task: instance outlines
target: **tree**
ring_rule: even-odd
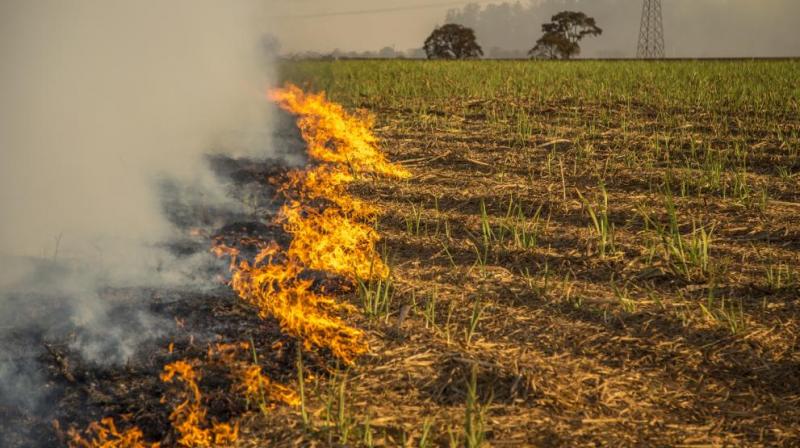
[[[429,59],[471,59],[478,58],[484,54],[481,47],[477,44],[475,34],[472,29],[456,24],[448,24],[441,27],[437,27],[427,39],[424,44],[424,51]]]
[[[602,34],[602,29],[596,25],[595,19],[581,12],[563,11],[552,17],[551,22],[542,25],[543,36],[536,42],[536,46],[529,51],[529,56],[554,59],[558,58],[567,59],[580,53],[579,43],[585,36],[597,36]]]
[[[397,53],[393,47],[387,47],[389,46],[383,48],[378,52],[378,56],[379,58],[388,59],[395,58],[397,55]]]

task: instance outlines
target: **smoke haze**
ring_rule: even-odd
[[[75,251],[85,252],[88,240],[102,249],[106,240],[157,241],[169,231],[153,192],[154,178],[163,175],[193,177],[202,175],[200,155],[227,132],[258,123],[265,77],[258,60],[257,18],[252,4],[209,1],[136,1],[79,0],[68,1],[3,1],[0,11],[0,149],[0,202],[4,214],[0,232],[0,253],[19,255],[53,255],[57,236],[62,235],[59,251],[67,257]]]
[[[479,43],[488,55],[494,47],[506,51],[530,49],[541,34],[541,25],[556,12],[567,9],[583,11],[596,18],[604,33],[599,38],[587,39],[582,43],[582,57],[630,57],[635,56],[642,0],[535,0],[514,2],[486,1],[473,2],[473,6],[447,6],[450,2],[415,0],[400,0],[376,2],[365,0],[342,0],[334,3],[317,0],[307,0],[288,2],[273,0],[273,14],[283,17],[274,29],[287,52],[315,51],[329,52],[337,48],[343,51],[375,51],[389,45],[399,51],[420,47],[435,26],[452,21],[475,27]],[[800,9],[800,2],[793,0],[663,0],[663,8],[667,55],[671,57],[745,57],[800,56],[800,28],[796,24]]]
[[[270,77],[260,41],[267,24],[258,1],[158,0],[2,0],[0,8],[0,265],[0,406],[5,400],[29,405],[35,395],[36,371],[25,361],[41,347],[11,347],[11,336],[27,330],[55,339],[78,328],[69,345],[89,361],[123,363],[143,340],[158,335],[166,325],[135,306],[120,317],[101,288],[180,283],[199,260],[190,258],[165,270],[165,263],[175,262],[158,246],[176,232],[164,214],[159,186],[166,180],[188,186],[209,205],[225,202],[223,190],[206,168],[203,156],[211,150],[266,155],[269,147],[267,127],[269,115],[263,93]]]

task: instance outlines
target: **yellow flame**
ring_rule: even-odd
[[[379,237],[372,226],[353,221],[336,209],[329,208],[319,212],[295,202],[282,207],[282,216],[285,220],[284,229],[294,237],[287,252],[288,256],[299,260],[308,268],[337,274],[352,280],[357,278],[384,277],[388,275],[388,269],[377,255],[374,248]]]
[[[289,174],[289,180],[280,190],[289,198],[296,196],[306,202],[321,200],[327,201],[333,204],[342,212],[352,218],[368,219],[377,213],[377,209],[373,206],[351,196],[346,193],[346,186],[357,179],[353,174],[339,166],[323,165],[301,171],[294,171]]]
[[[233,443],[238,439],[238,423],[233,426],[226,423],[214,423],[209,427],[206,417],[207,411],[202,402],[202,396],[198,385],[199,375],[194,369],[191,363],[181,360],[165,365],[161,378],[163,382],[167,383],[179,380],[185,385],[186,389],[183,394],[184,401],[175,407],[169,417],[173,427],[179,435],[177,442],[180,445],[188,447],[210,447]]]
[[[371,173],[400,178],[407,178],[411,175],[407,170],[397,165],[389,163],[377,145],[377,140],[371,131],[373,122],[371,118],[363,115],[359,116],[348,114],[341,105],[327,101],[324,93],[314,94],[304,92],[296,86],[290,84],[281,89],[274,89],[269,92],[269,98],[286,110],[298,116],[298,126],[304,139],[308,145],[307,149],[309,156],[318,161],[331,163],[342,167],[349,168],[356,173]]]
[[[89,425],[86,431],[89,438],[85,439],[74,429],[68,431],[69,440],[68,445],[72,448],[159,448],[161,443],[148,443],[143,440],[143,432],[137,427],[133,427],[125,431],[120,432],[117,428],[113,418],[107,417],[98,422],[94,422]]]
[[[332,313],[348,307],[337,303],[333,297],[317,293],[312,290],[312,281],[299,278],[302,268],[297,262],[290,259],[283,262],[275,261],[275,256],[280,250],[274,243],[262,250],[252,265],[245,261],[240,262],[233,274],[231,285],[241,298],[257,308],[262,318],[272,315],[278,319],[283,330],[302,338],[307,346],[328,347],[334,355],[348,362],[367,349],[362,341],[363,334],[360,330],[350,327]]]
[[[389,269],[374,251],[379,235],[368,223],[378,212],[377,208],[348,194],[347,186],[364,175],[379,175],[405,179],[411,174],[402,167],[390,163],[378,149],[377,140],[371,132],[372,120],[366,115],[350,115],[339,105],[327,101],[324,94],[308,94],[291,84],[284,88],[270,91],[269,97],[286,110],[298,116],[298,124],[309,155],[317,164],[307,169],[292,172],[280,190],[289,200],[281,209],[278,220],[293,238],[288,248],[282,251],[274,242],[268,244],[250,240],[242,242],[260,245],[262,249],[253,262],[239,261],[239,250],[217,241],[211,250],[218,255],[231,257],[232,286],[242,299],[256,307],[262,319],[272,315],[277,318],[283,330],[302,339],[307,348],[326,347],[336,356],[348,363],[367,350],[363,332],[346,324],[336,313],[353,310],[353,306],[336,302],[335,297],[312,288],[313,282],[301,276],[306,269],[336,274],[353,285],[356,281],[389,276]],[[169,418],[178,436],[177,444],[188,447],[208,447],[234,443],[238,438],[238,424],[209,423],[198,383],[200,376],[190,361],[177,361],[165,366],[161,378],[165,383],[180,381],[184,386],[180,397],[184,400],[174,408]],[[246,343],[218,345],[209,349],[208,358],[228,366],[235,380],[234,389],[250,400],[266,399],[299,406],[299,398],[292,388],[271,381],[258,365],[237,360],[235,352],[251,347]],[[88,425],[86,440],[74,430],[69,431],[69,446],[77,448],[159,448],[161,444],[144,442],[142,431],[136,427],[120,432],[111,417]],[[321,202],[327,206],[322,208],[310,205]]]
[[[321,271],[336,275],[350,282],[351,287],[360,279],[383,278],[389,275],[389,270],[374,250],[380,236],[369,223],[377,213],[377,208],[348,194],[347,186],[362,176],[375,175],[408,178],[411,174],[402,167],[390,163],[378,148],[376,139],[371,131],[372,121],[366,115],[350,115],[339,105],[327,101],[324,94],[307,94],[292,84],[269,92],[269,97],[281,107],[298,116],[297,122],[311,159],[318,163],[306,169],[292,172],[281,190],[288,200],[280,210],[278,221],[293,238],[288,248],[282,250],[274,242],[265,246],[252,264],[245,261],[237,262],[238,250],[218,244],[213,251],[231,256],[232,277],[231,285],[243,300],[255,306],[262,317],[273,316],[277,318],[283,330],[301,338],[307,347],[325,347],[348,364],[367,350],[363,332],[347,325],[335,312],[352,310],[351,306],[339,304],[331,295],[313,290],[313,281],[300,277],[305,270]]]
[[[256,403],[268,401],[279,402],[292,406],[300,405],[300,399],[292,388],[272,381],[269,377],[264,374],[260,366],[249,361],[238,359],[242,356],[247,357],[248,353],[252,348],[249,342],[241,342],[236,344],[225,344],[221,343],[209,348],[208,359],[217,363],[230,370],[231,376],[234,381],[233,390],[245,397],[248,403]]]

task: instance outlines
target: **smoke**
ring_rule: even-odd
[[[269,0],[275,14],[282,17],[276,24],[275,32],[287,53],[303,53],[309,51],[324,55],[338,48],[341,55],[354,51],[373,51],[388,46],[400,51],[421,48],[425,39],[437,25],[447,22],[456,22],[475,28],[479,43],[488,57],[523,57],[541,35],[541,25],[557,12],[564,10],[580,10],[596,18],[604,31],[601,37],[583,40],[582,57],[635,57],[642,0],[475,0],[472,5],[446,12],[454,7],[445,2],[417,0],[393,0],[390,5],[372,0],[341,0],[337,2]],[[664,20],[668,57],[745,57],[800,56],[800,27],[796,26],[800,3],[796,0],[663,0]]]
[[[45,338],[57,338],[71,332],[70,347],[80,352],[88,362],[120,363],[128,359],[143,340],[159,335],[168,325],[125,300],[122,307],[103,292],[109,287],[180,284],[200,264],[208,262],[200,257],[177,259],[160,248],[177,233],[164,211],[163,184],[187,185],[200,207],[231,207],[223,189],[206,167],[203,155],[212,150],[226,153],[267,155],[270,145],[268,127],[270,116],[263,97],[271,73],[263,50],[264,14],[257,1],[175,0],[70,0],[2,0],[0,8],[0,265],[0,405],[24,385],[29,393],[36,374],[23,366],[18,348],[13,346],[24,332],[38,332]]]

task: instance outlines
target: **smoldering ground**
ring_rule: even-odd
[[[0,2],[0,264],[0,406],[31,412],[46,407],[47,388],[38,362],[53,341],[81,355],[83,362],[105,365],[126,363],[142,344],[169,333],[175,323],[149,311],[148,302],[156,289],[207,290],[217,284],[226,264],[208,255],[207,237],[226,220],[247,218],[270,204],[254,204],[241,194],[232,199],[230,186],[208,169],[208,152],[230,161],[253,157],[289,160],[286,154],[272,150],[271,113],[263,96],[270,79],[269,62],[260,44],[268,25],[257,1],[220,2],[211,0],[141,1],[106,0],[36,1],[11,0]],[[252,197],[260,197],[264,191],[250,191]]]

